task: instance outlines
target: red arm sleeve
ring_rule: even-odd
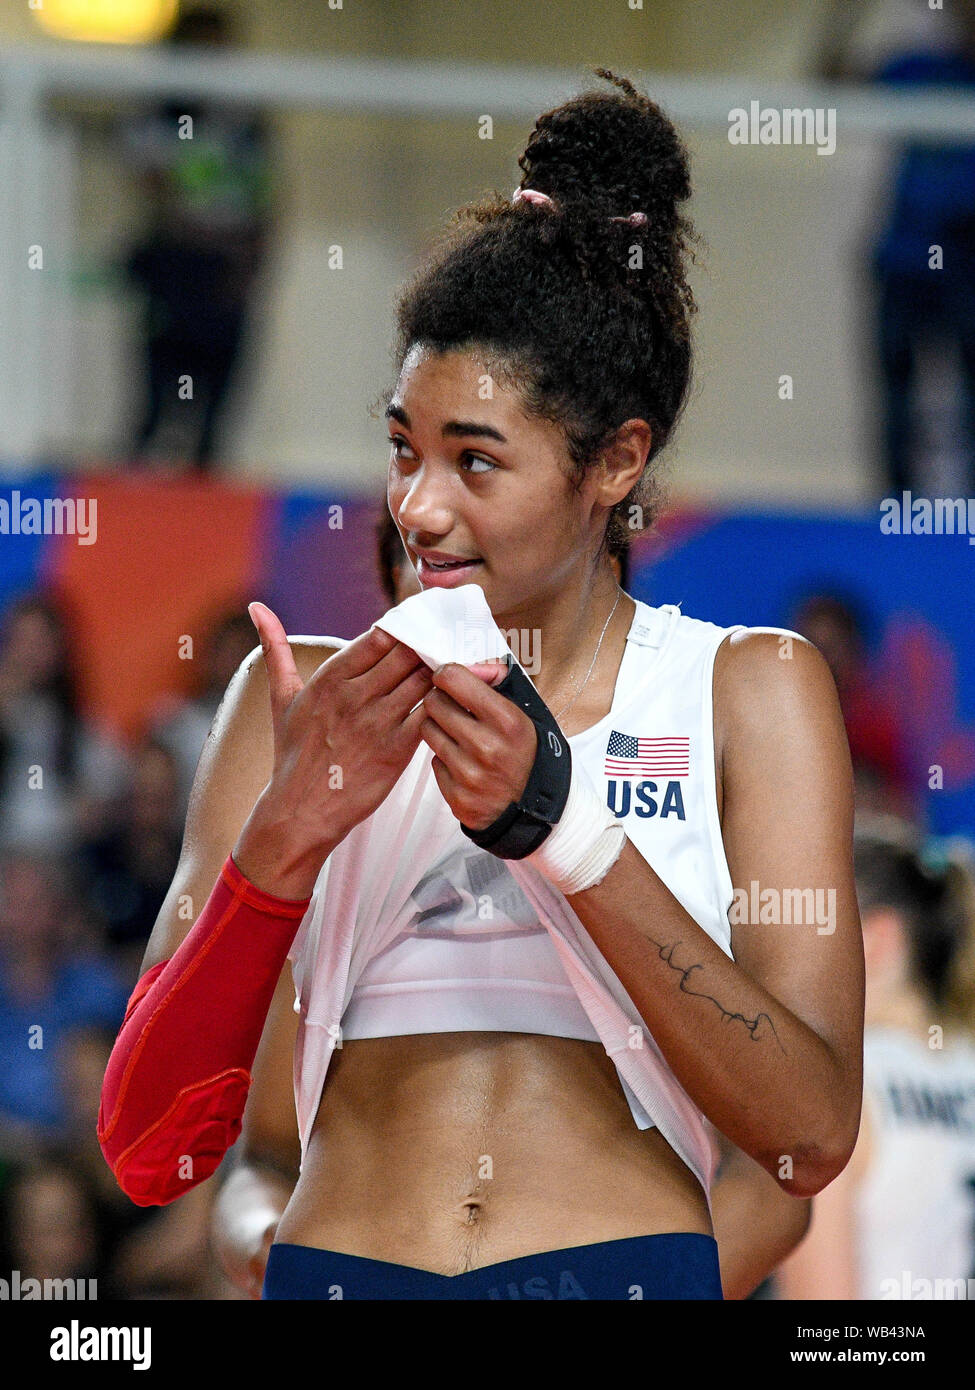
[[[280,973],[309,902],[279,899],[250,884],[228,855],[215,886],[193,928],[170,960],[157,964],[142,976],[133,992],[104,1077],[97,1129],[100,1146],[122,1189],[138,1205],[161,1205],[172,1201],[211,1175],[239,1134],[255,1056]]]

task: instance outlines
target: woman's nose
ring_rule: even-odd
[[[452,514],[442,478],[438,479],[433,470],[420,468],[408,482],[405,494],[395,514],[400,526],[408,532],[446,534],[451,530],[453,523]]]

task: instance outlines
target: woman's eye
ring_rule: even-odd
[[[496,465],[492,462],[477,455],[470,453],[465,453],[462,457],[462,461],[466,460],[483,465],[481,469],[470,468],[465,471],[471,472],[482,472],[495,469]]]
[[[493,470],[498,466],[490,460],[469,452],[465,452],[460,457],[461,466],[465,472],[479,474]],[[402,436],[392,436],[389,441],[393,455],[397,459],[406,458],[411,459],[415,457],[410,446]]]

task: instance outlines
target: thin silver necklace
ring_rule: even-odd
[[[570,709],[585,687],[593,672],[604,637],[610,622],[615,612],[623,592],[618,585],[617,598],[605,623],[592,660],[587,675],[570,700],[554,717],[557,723],[561,720],[562,716]]]

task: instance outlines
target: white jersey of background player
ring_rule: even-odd
[[[855,861],[866,961],[866,1014],[863,1117],[857,1147],[845,1171],[815,1199],[809,1235],[782,1267],[777,1278],[779,1296],[788,1299],[975,1299],[975,1040],[970,1023],[973,995],[970,978],[973,934],[971,878],[957,862],[934,872],[920,860],[906,833],[875,827],[857,834]]]

